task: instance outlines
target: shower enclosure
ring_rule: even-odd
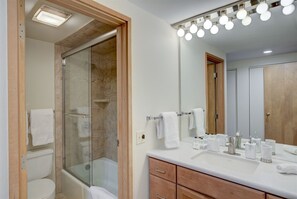
[[[64,135],[63,154],[63,166],[66,171],[79,180],[88,186],[98,186],[103,187],[117,196],[118,183],[117,168],[118,170],[117,161],[117,79],[116,56],[116,32],[112,31],[89,42],[75,49],[68,51],[62,55],[63,59],[63,130]]]

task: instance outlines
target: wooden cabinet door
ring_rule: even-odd
[[[199,193],[178,185],[177,188],[177,199],[211,199],[211,198],[205,195]]]

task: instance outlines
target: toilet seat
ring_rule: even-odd
[[[54,199],[55,197],[55,184],[52,180],[48,179],[38,179],[36,180],[35,180],[28,182],[28,199]]]

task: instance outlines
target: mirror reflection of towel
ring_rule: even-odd
[[[85,137],[89,137],[90,135],[90,129],[89,118],[81,117],[79,117],[78,120],[77,125],[79,137],[83,138]]]

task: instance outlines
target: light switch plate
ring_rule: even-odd
[[[145,131],[137,131],[136,134],[136,144],[138,145],[144,143],[146,138]]]

